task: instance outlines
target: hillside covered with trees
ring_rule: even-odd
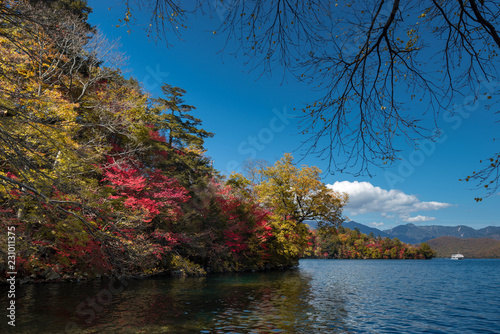
[[[437,238],[428,241],[428,243],[436,252],[436,256],[440,258],[449,258],[452,254],[457,253],[463,254],[465,258],[500,258],[500,241],[488,238],[475,238],[463,239],[455,237],[445,236]]]
[[[427,243],[423,243],[419,246],[403,243],[397,238],[391,239],[387,237],[386,238],[376,237],[372,234],[368,235],[362,233],[356,229],[352,230],[341,226],[336,229],[325,229],[314,231],[311,246],[306,255],[311,258],[356,259],[430,259],[436,255]]]

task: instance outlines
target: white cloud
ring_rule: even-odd
[[[384,223],[382,222],[376,223],[378,222],[371,222],[373,223],[368,224],[377,228],[384,225]]]
[[[352,216],[369,213],[378,213],[387,218],[391,218],[396,214],[405,221],[412,222],[418,222],[434,220],[436,218],[419,215],[415,217],[410,217],[410,213],[421,211],[439,210],[450,207],[452,204],[434,201],[424,202],[420,201],[415,195],[409,195],[399,190],[392,189],[388,190],[373,186],[370,182],[355,182],[344,181],[340,182],[336,182],[332,185],[327,186],[336,191],[348,193],[349,197],[349,202],[346,206],[346,208]]]
[[[435,217],[431,217],[419,215],[418,215],[414,217],[407,216],[409,217],[405,217],[401,220],[408,222],[413,223],[419,222],[423,222],[432,221],[436,219]]]

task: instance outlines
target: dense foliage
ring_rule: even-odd
[[[1,1],[2,19],[0,25],[0,230],[15,227],[18,277],[37,279],[82,278],[108,274],[152,274],[165,271],[181,274],[283,268],[295,265],[309,243],[311,234],[299,215],[266,199],[277,195],[276,190],[263,185],[259,189],[244,178],[224,180],[212,166],[210,159],[204,153],[204,140],[214,135],[203,129],[201,120],[193,115],[195,107],[184,103],[185,90],[165,83],[162,88],[164,98],[151,98],[134,79],[126,79],[117,68],[122,57],[110,42],[86,22],[89,9],[84,2],[67,0],[62,7],[49,2]],[[311,188],[287,189],[289,204],[296,202],[308,213],[306,217],[322,216],[339,223],[343,202],[318,182],[318,170],[305,168],[307,178],[291,173],[291,177],[311,183]],[[329,206],[299,202],[315,192]],[[2,240],[0,251],[2,258],[6,258],[7,246]],[[291,156],[287,156],[287,168],[300,171],[291,165]],[[5,264],[0,264],[0,272],[8,271]]]
[[[368,236],[356,230],[350,230],[349,228],[341,227],[337,229],[334,228],[321,230],[313,233],[313,242],[307,253],[307,257],[320,258],[351,259],[429,259],[434,257],[434,253],[427,243],[423,243],[418,247],[403,243],[397,238],[392,239],[386,238],[376,237],[372,235]]]
[[[133,79],[127,79],[117,70],[122,57],[111,43],[85,21],[90,10],[83,1],[66,1],[60,7],[49,1],[20,1],[2,1],[0,8],[4,17],[0,24],[0,228],[4,232],[15,226],[17,276],[24,279],[68,279],[114,274],[151,274],[165,272],[181,274],[285,268],[296,265],[309,247],[323,256],[358,257],[428,257],[412,248],[379,242],[376,247],[368,247],[359,235],[350,237],[343,232],[329,239],[325,233],[343,223],[342,209],[348,197],[330,190],[320,181],[318,168],[305,166],[296,167],[288,153],[273,166],[257,169],[259,183],[253,183],[240,175],[232,175],[227,181],[214,169],[204,150],[204,140],[214,135],[203,129],[201,120],[193,115],[195,107],[185,104],[183,89],[165,83],[161,89],[165,97],[153,98]],[[317,235],[311,233],[304,220],[317,219],[322,225]],[[0,255],[6,259],[7,245],[4,239],[0,246]],[[380,255],[367,255],[364,249],[380,249]],[[337,239],[343,242],[340,252],[332,248]],[[7,272],[7,265],[1,263],[0,272]]]

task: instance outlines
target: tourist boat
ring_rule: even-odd
[[[464,258],[465,257],[461,254],[457,253],[458,254],[452,254],[451,257],[452,260],[463,260]]]

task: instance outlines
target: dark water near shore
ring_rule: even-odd
[[[205,278],[156,278],[126,281],[29,285],[16,286],[16,328],[7,327],[6,308],[6,286],[0,286],[2,313],[1,333],[220,333],[500,333],[500,260],[472,260],[456,261],[435,259],[430,261],[372,260],[302,260],[298,269],[289,271],[224,275]]]

